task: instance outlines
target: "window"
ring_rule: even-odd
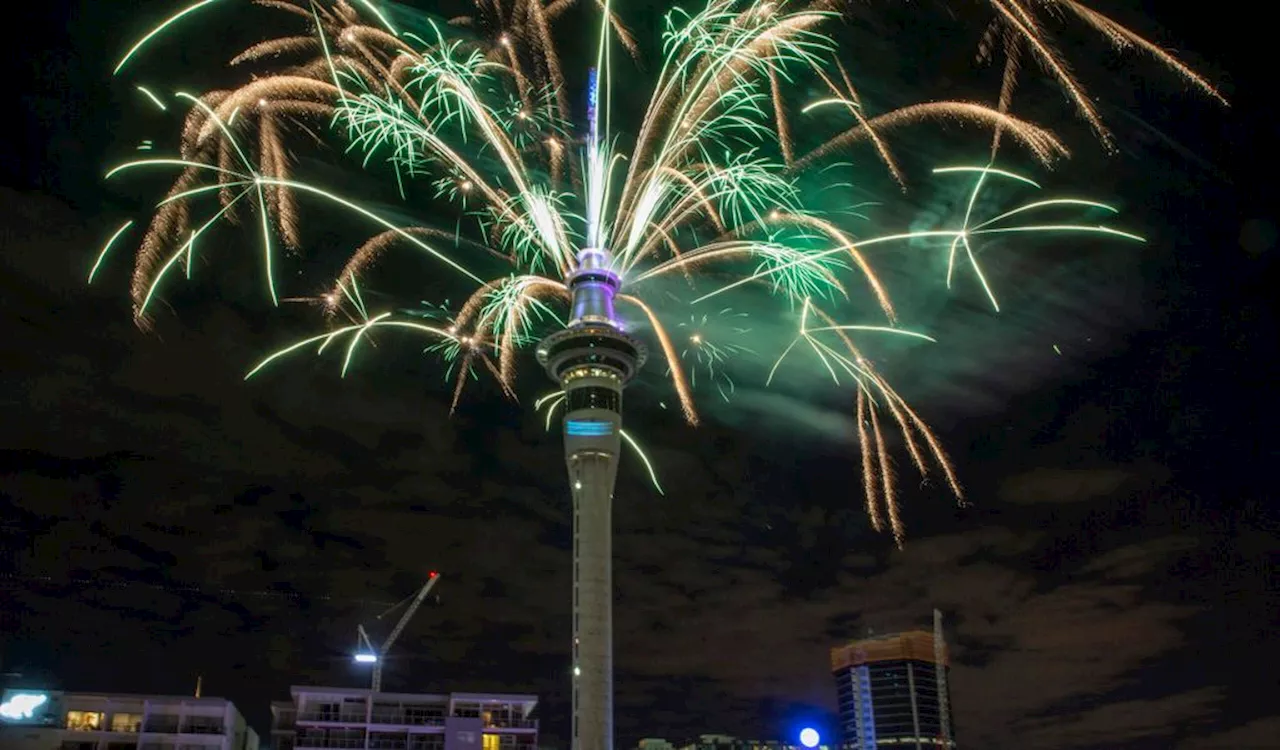
[[[500,738],[498,734],[492,734],[486,733],[482,735],[482,750],[499,750]]]
[[[445,712],[444,706],[430,706],[418,705],[416,706],[405,706],[405,716],[404,723],[412,725],[442,725]]]
[[[223,734],[223,729],[221,717],[207,716],[188,716],[185,721],[185,725],[182,730],[184,733],[197,734]]]
[[[141,714],[120,713],[112,714],[110,725],[111,732],[123,732],[136,733],[141,731],[142,718]]]
[[[602,409],[617,412],[620,408],[620,399],[618,391],[613,389],[595,386],[589,386],[570,390],[567,397],[567,411],[571,412],[583,409]]]
[[[179,716],[175,714],[166,714],[154,713],[147,716],[144,725],[144,732],[159,733],[177,733],[179,730]]]
[[[103,724],[104,714],[100,712],[74,711],[69,711],[66,716],[66,728],[70,730],[81,731],[97,731],[102,729]]]

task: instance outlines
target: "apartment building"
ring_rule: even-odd
[[[11,689],[4,692],[0,707],[0,748],[7,750],[258,750],[259,738],[232,703],[222,698],[163,696]]]
[[[275,750],[537,750],[538,722],[532,715],[537,705],[536,695],[463,693],[437,694],[376,693],[368,689],[358,689],[294,686],[291,690],[292,700],[272,703],[271,743]]]

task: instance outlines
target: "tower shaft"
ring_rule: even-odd
[[[611,509],[618,461],[616,451],[610,454],[590,450],[583,452],[574,451],[566,445],[566,459],[574,498],[573,613],[573,656],[574,668],[573,691],[573,750],[613,750],[613,687]]]

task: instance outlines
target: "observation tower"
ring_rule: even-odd
[[[537,351],[538,361],[565,392],[564,451],[573,500],[573,707],[572,750],[613,750],[611,508],[621,445],[622,392],[646,359],[646,346],[621,328],[613,305],[622,280],[611,268],[612,254],[604,247],[588,247],[578,251],[576,269],[565,279],[572,298],[569,325],[540,342]],[[597,148],[596,115],[596,78],[593,70],[589,92],[589,148]],[[589,227],[587,236],[599,244],[599,226]]]
[[[586,249],[578,252],[579,266],[567,281],[573,298],[569,327],[546,338],[538,347],[538,360],[565,391],[564,449],[573,500],[573,750],[613,750],[611,508],[621,445],[622,392],[647,357],[644,345],[617,326],[613,303],[620,279],[607,268],[609,253],[598,249]]]

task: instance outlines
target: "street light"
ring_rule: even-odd
[[[817,730],[810,727],[805,727],[799,734],[799,740],[802,746],[806,748],[816,748],[820,741],[820,736]]]

